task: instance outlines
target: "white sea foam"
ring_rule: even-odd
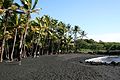
[[[93,58],[85,60],[85,62],[95,62],[108,63],[108,64],[114,61],[115,62],[117,63],[120,62],[120,56],[105,56],[101,57]]]

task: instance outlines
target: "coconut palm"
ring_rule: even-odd
[[[32,4],[32,0],[20,0],[22,4],[21,6],[16,3],[15,4],[17,7],[18,5],[18,11],[15,11],[20,13],[24,14],[20,16],[24,16],[25,19],[22,19],[26,21],[27,22],[23,25],[20,26],[24,27],[24,33],[21,33],[20,43],[19,48],[20,51],[19,56],[19,61],[21,64],[21,57],[20,59],[22,52],[23,54],[23,48],[24,50],[24,55],[25,53],[25,46],[26,42],[25,44],[27,32],[29,27],[29,24],[31,16],[30,14],[34,12],[37,12],[38,10],[37,8],[36,10],[34,9],[38,1],[39,0],[35,0],[34,4]],[[32,5],[33,5],[33,6],[32,7]]]
[[[82,40],[85,36],[86,38],[87,33],[85,31],[81,31],[81,36],[80,36]]]
[[[26,22],[25,33],[24,32],[23,43],[22,44],[24,48],[24,51],[25,51],[25,39],[26,39],[27,31],[29,26],[30,18],[31,18],[31,15],[30,15],[33,12],[37,11],[34,9],[38,1],[38,0],[35,0],[34,4],[33,4],[33,6],[32,6],[32,0],[21,0],[21,3],[22,3],[23,7],[21,7],[21,10],[23,10],[27,17],[27,23]],[[21,51],[20,53],[22,54],[22,50]],[[22,41],[21,41],[22,42]],[[22,49],[22,48],[21,49]]]
[[[67,47],[67,54],[69,51],[69,47],[72,41],[72,36],[71,31],[72,33],[71,26],[69,23],[66,27],[67,29],[67,34],[66,39],[67,37],[66,42],[67,46],[66,44]]]
[[[44,46],[46,50],[46,53],[49,54],[49,50],[50,46],[51,35],[54,35],[52,33],[51,24],[51,20],[50,16],[46,15],[45,15],[40,19],[42,19],[42,23],[43,29],[42,29],[45,35],[44,36],[44,42],[45,42]]]
[[[10,58],[10,61],[13,61],[13,55],[15,47],[16,40],[18,29],[20,25],[20,23],[19,25],[20,19],[18,18],[18,14],[14,13],[14,15],[12,19],[12,23],[14,24],[14,30],[13,28],[14,31],[12,32],[16,32],[14,34],[14,40],[12,50]]]
[[[57,30],[59,37],[58,35],[59,38],[58,45],[59,43],[58,47],[58,51],[60,52],[64,51],[62,49],[62,47],[66,46],[64,45],[65,41],[65,38],[66,34],[65,33],[67,32],[66,25],[62,22],[61,21],[58,23],[58,27]]]
[[[10,15],[10,11],[12,10],[8,8],[11,7],[12,3],[13,5],[13,0],[1,0],[0,3],[0,7],[1,5],[0,9],[0,13],[2,13],[3,15],[3,19],[2,20],[4,29],[3,36],[2,49],[0,61],[1,63],[3,60],[3,56],[5,44],[5,39],[4,35],[6,34],[6,29],[8,25],[8,18]],[[4,14],[3,13],[4,11]]]
[[[50,40],[51,44],[49,45],[51,45],[50,49],[51,47],[51,54],[55,54],[54,53],[56,54],[56,52],[54,52],[56,48],[55,47],[55,43],[56,43],[58,39],[57,35],[58,36],[57,32],[56,28],[57,29],[58,20],[54,19],[51,19],[51,26],[50,27],[52,31],[52,35],[50,36],[51,38],[51,42]]]
[[[80,27],[76,25],[75,24],[73,31],[74,37],[74,41],[75,51],[73,52],[77,52],[77,43],[76,42],[77,38],[77,34],[80,34]]]
[[[32,51],[31,49],[32,52],[32,56],[35,57],[38,49],[38,45],[40,44],[41,36],[40,38],[41,34],[41,29],[40,18],[36,18],[36,19],[31,21],[30,23],[30,27],[31,26],[29,31],[31,32],[29,32],[30,36],[32,36],[31,40],[32,44],[32,49],[31,47]]]

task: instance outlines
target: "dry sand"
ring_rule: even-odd
[[[22,60],[22,65],[19,66],[17,62],[7,63],[6,62],[0,63],[0,80],[120,80],[120,66],[96,65],[91,65],[83,63],[80,62],[82,62],[86,59],[99,56],[99,55],[80,54],[64,54],[62,55],[57,55],[45,56],[41,56],[38,58],[27,58]]]

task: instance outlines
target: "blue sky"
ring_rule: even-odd
[[[120,0],[39,0],[39,3],[37,4],[37,8],[42,8],[41,12],[40,10],[40,15],[33,14],[33,19],[36,16],[41,16],[45,14],[47,14],[54,18],[64,22],[67,24],[70,23],[73,27],[74,25],[78,25],[82,28],[81,29],[85,30],[88,34],[88,38],[92,38],[98,41],[99,40],[105,41],[108,42],[120,42],[120,9]],[[17,1],[19,0],[14,0]]]

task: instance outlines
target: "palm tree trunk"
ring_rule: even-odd
[[[0,45],[0,55],[2,52],[2,47]]]
[[[61,55],[63,51],[62,48],[62,40],[60,40],[60,53]]]
[[[67,54],[69,51],[69,44],[67,44]]]
[[[48,43],[47,54],[50,55],[50,39],[48,39]]]
[[[61,52],[61,39],[58,43],[58,53],[56,54],[60,54]]]
[[[13,55],[15,46],[17,33],[17,29],[16,28],[15,34],[13,46],[11,56],[11,61],[13,61]]]
[[[34,53],[33,55],[34,51],[34,47],[33,49],[35,37],[34,33],[35,35],[35,33],[34,31],[32,38],[32,43],[31,52],[31,56],[34,57]]]
[[[54,42],[52,41],[51,40],[52,44],[51,46],[52,46],[51,50],[51,54],[53,54],[54,48]]]
[[[21,61],[22,50],[24,50],[22,48],[23,44],[22,46],[23,42],[23,33],[22,33],[20,41],[19,50],[18,57],[18,61]]]
[[[2,46],[2,52],[0,58],[1,56],[0,61],[1,63],[3,60],[3,56],[5,43],[5,37],[3,39]],[[6,30],[6,24],[4,22],[3,26],[4,24],[4,34],[3,35],[5,36]]]
[[[6,50],[5,54],[6,53],[5,55],[8,60],[10,59],[9,49],[10,51],[9,46],[7,41]]]
[[[24,51],[23,55],[26,55],[25,52],[25,45],[26,41],[25,43],[27,31],[28,27],[28,23],[27,22],[27,27],[26,27],[24,36],[22,46],[23,44],[23,53]],[[24,57],[25,56],[23,56],[23,57]]]
[[[42,45],[41,51],[41,55],[44,55],[44,49]]]
[[[25,42],[26,38],[26,37],[29,25],[30,13],[28,13],[28,17],[26,18],[28,18],[27,25],[26,27],[24,36],[22,45],[23,45],[24,50],[23,53],[24,51],[23,55],[26,55],[25,50],[25,46],[26,40]]]
[[[76,54],[77,50],[77,46],[76,42],[77,38],[77,33],[75,33],[74,37],[74,41],[75,51],[74,51]]]
[[[37,52],[37,43],[35,47],[34,56],[33,56],[35,59]]]
[[[39,36],[37,42],[36,49],[35,47],[34,57],[38,56],[37,55],[38,46],[40,42],[41,38],[39,37],[41,37],[40,30],[39,31]]]

